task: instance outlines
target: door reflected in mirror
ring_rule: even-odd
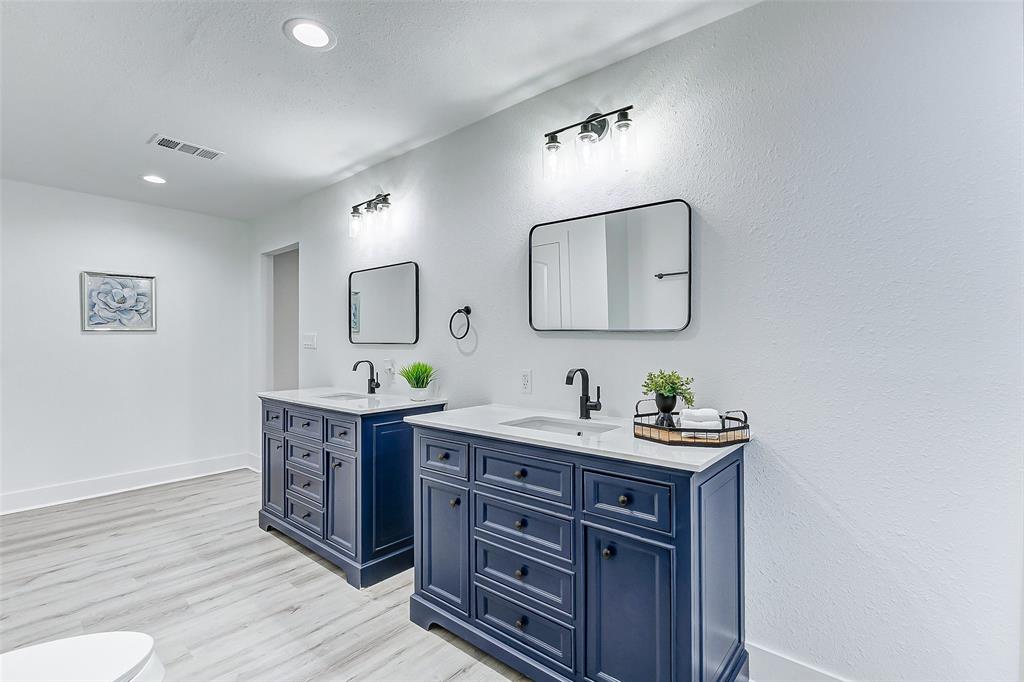
[[[418,266],[414,261],[351,272],[349,276],[349,339],[354,344],[415,344],[418,340],[419,331],[418,308],[419,299],[418,284]]]
[[[690,322],[690,206],[681,199],[536,225],[530,232],[530,324],[537,331],[680,331]]]

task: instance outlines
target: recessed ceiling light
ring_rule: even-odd
[[[166,180],[160,176],[154,175],[142,175],[142,179],[150,183],[157,184],[165,184]]]
[[[334,34],[329,28],[318,22],[310,19],[294,18],[286,21],[283,28],[286,35],[303,46],[324,51],[332,49],[336,44],[337,40]]]

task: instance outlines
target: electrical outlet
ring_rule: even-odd
[[[390,380],[394,379],[396,372],[395,364],[394,360],[390,359],[384,359],[381,366],[386,375]]]
[[[524,369],[520,371],[520,392],[523,394],[532,394],[532,369]]]
[[[304,333],[302,336],[302,345],[304,349],[313,350],[317,349],[317,333]]]

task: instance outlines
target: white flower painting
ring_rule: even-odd
[[[155,305],[155,277],[150,276],[87,272],[81,272],[82,331],[156,331]]]

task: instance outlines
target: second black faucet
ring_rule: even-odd
[[[576,374],[582,374],[582,381],[580,401],[580,419],[590,419],[591,412],[602,410],[602,405],[600,400],[601,394],[600,386],[597,387],[597,397],[596,401],[591,401],[589,393],[589,375],[586,369],[582,368],[573,368],[568,371],[566,378],[566,385],[573,385]]]
[[[352,368],[352,371],[356,371],[359,365],[365,363],[369,365],[369,376],[367,386],[367,390],[368,394],[375,394],[377,388],[380,388],[379,377],[376,373],[372,362],[368,360],[360,360],[355,363]]]

